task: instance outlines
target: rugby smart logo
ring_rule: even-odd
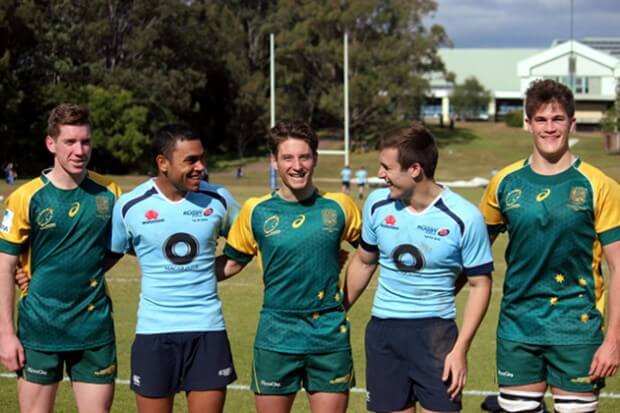
[[[7,233],[9,233],[11,229],[13,220],[14,214],[10,209],[6,209],[4,212],[3,218],[2,222],[0,226],[0,232]]]

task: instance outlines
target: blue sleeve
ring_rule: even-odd
[[[218,193],[226,199],[227,205],[225,218],[222,224],[220,235],[226,238],[232,225],[232,224],[237,217],[239,213],[240,209],[240,205],[228,190],[222,187],[218,189]]]
[[[463,235],[462,260],[465,274],[469,276],[483,275],[490,274],[493,270],[493,261],[491,247],[486,225],[481,214],[476,211],[469,221],[465,228],[465,232]]]
[[[364,205],[363,211],[362,232],[361,237],[360,244],[366,251],[373,252],[377,251],[377,246],[378,242],[376,233],[375,231],[372,213],[372,207],[376,201],[375,197],[371,194],[368,198]]]
[[[122,207],[123,203],[119,201],[114,204],[112,219],[112,228],[110,240],[110,244],[108,249],[114,253],[126,253],[130,248],[130,242],[128,232],[122,214]]]

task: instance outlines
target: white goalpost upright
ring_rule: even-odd
[[[344,106],[343,110],[344,114],[344,149],[340,150],[332,150],[320,149],[317,153],[324,155],[335,155],[344,157],[344,165],[349,165],[350,144],[349,125],[349,90],[348,67],[348,33],[345,32],[343,42],[343,54],[344,63],[343,67],[344,77]],[[270,34],[270,90],[271,124],[272,128],[275,124],[275,46],[274,33]]]

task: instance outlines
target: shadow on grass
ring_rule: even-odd
[[[445,127],[444,128],[437,126],[428,126],[436,139],[437,145],[441,147],[451,144],[469,143],[475,140],[479,139],[479,137],[473,130],[468,128],[456,127],[452,129]]]

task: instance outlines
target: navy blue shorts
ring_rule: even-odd
[[[462,407],[460,397],[456,400],[451,400],[447,391],[450,383],[441,381],[445,358],[456,342],[458,331],[454,321],[437,318],[415,319],[381,319],[372,317],[367,326],[365,338],[366,346],[366,379],[368,395],[367,410],[379,412],[401,410],[418,401],[425,409],[436,411],[460,411]]]
[[[131,350],[131,389],[139,395],[147,397],[165,397],[173,395],[180,391],[199,391],[221,389],[225,387],[237,378],[233,363],[229,342],[225,331],[195,332],[152,334],[137,334]]]

